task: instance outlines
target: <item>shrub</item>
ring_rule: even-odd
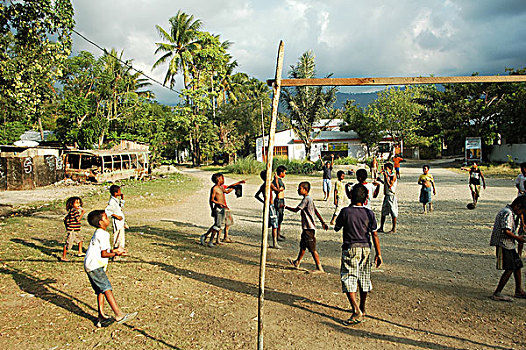
[[[226,166],[226,171],[233,173],[240,174],[258,174],[265,169],[265,163],[260,162],[255,159],[254,156],[248,156],[244,158],[240,158],[234,163]]]
[[[312,174],[322,169],[322,165],[321,161],[312,162],[305,160],[289,160],[285,158],[281,157],[276,157],[273,163],[273,167],[274,171],[279,165],[284,165],[287,169],[287,173],[292,174],[298,174],[303,175]]]
[[[348,156],[349,157],[338,158],[334,160],[334,164],[339,165],[357,165],[358,163],[358,159]]]

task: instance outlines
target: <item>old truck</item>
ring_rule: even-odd
[[[64,166],[65,176],[75,181],[100,183],[109,181],[110,182],[123,179],[140,179],[149,173],[149,152],[144,150],[74,150],[68,151],[64,154]]]

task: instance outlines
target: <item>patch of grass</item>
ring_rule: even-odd
[[[508,163],[486,163],[479,165],[479,167],[484,175],[487,176],[497,178],[514,178],[520,173],[520,169],[515,165],[511,165]],[[470,166],[461,166],[459,163],[458,167],[453,167],[449,168],[449,169],[458,173],[466,173],[470,170]]]

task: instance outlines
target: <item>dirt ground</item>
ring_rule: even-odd
[[[96,330],[93,325],[96,314],[96,300],[83,271],[81,257],[68,264],[56,263],[63,239],[60,209],[40,212],[27,217],[9,219],[0,225],[0,347],[35,349],[115,348],[134,349],[247,349],[257,347],[257,301],[262,207],[253,197],[261,182],[256,176],[249,177],[241,199],[228,194],[227,202],[234,212],[235,224],[230,231],[235,243],[209,248],[198,245],[198,238],[212,223],[207,202],[211,173],[186,168],[183,172],[194,186],[182,192],[176,190],[180,179],[163,182],[161,188],[123,187],[128,196],[125,211],[130,227],[127,240],[130,256],[109,266],[108,272],[117,300],[125,312],[139,310],[139,316],[127,324]],[[400,207],[398,233],[380,235],[384,265],[372,272],[374,289],[368,299],[367,321],[349,328],[341,323],[350,316],[348,303],[341,291],[339,276],[341,233],[318,229],[316,233],[321,261],[328,273],[320,275],[308,273],[314,266],[312,258],[306,254],[300,271],[289,268],[287,258],[297,255],[301,230],[299,214],[287,212],[283,227],[287,239],[280,250],[268,250],[265,314],[265,349],[371,349],[521,349],[526,348],[525,314],[526,300],[516,300],[512,303],[496,302],[489,299],[501,274],[495,268],[494,248],[488,246],[495,214],[515,197],[516,190],[511,179],[488,179],[477,210],[466,210],[470,197],[466,175],[447,170],[444,164],[430,164],[437,183],[434,212],[423,216],[418,199],[419,187],[416,182],[423,163],[403,163],[402,177],[397,190]],[[322,201],[321,177],[307,177],[313,186],[311,194],[325,221],[330,221],[333,209],[331,203]],[[291,207],[301,201],[296,192],[297,184],[305,178],[286,176],[286,202]],[[86,207],[102,207],[108,198],[98,195]],[[514,295],[513,279],[503,292]],[[373,203],[373,210],[379,215],[380,198]],[[227,185],[242,178],[233,176],[225,178]],[[83,222],[86,241],[92,230]],[[390,229],[389,217],[385,228]]]

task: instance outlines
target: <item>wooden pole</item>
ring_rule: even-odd
[[[269,135],[268,155],[266,165],[267,171],[265,185],[265,199],[263,217],[262,239],[261,244],[260,267],[259,283],[258,306],[258,350],[263,350],[264,333],[263,328],[264,324],[263,320],[264,302],[265,279],[268,233],[268,229],[270,205],[270,186],[272,175],[273,152],[279,100],[280,96],[281,78],[283,64],[284,42],[280,41],[278,52],[275,76],[273,87],[273,95],[271,121]],[[263,142],[264,145],[264,137]]]
[[[526,82],[526,75],[509,75],[505,76],[463,76],[441,77],[388,77],[366,78],[332,78],[310,79],[284,79],[280,82],[282,87],[301,86],[375,86],[398,85],[425,84],[469,83],[503,83]],[[266,82],[271,87],[275,80],[271,79]]]
[[[263,155],[262,156],[262,160],[266,162],[265,149],[265,139],[264,122],[264,118],[263,105],[262,100],[260,100],[261,116],[262,135],[262,141],[263,147],[262,151]]]

